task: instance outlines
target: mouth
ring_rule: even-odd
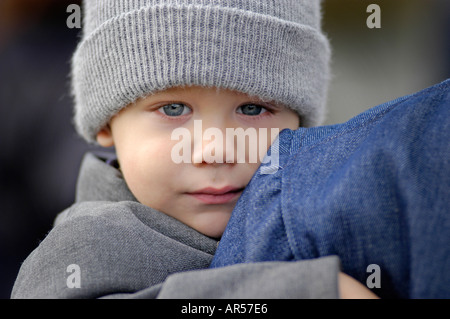
[[[228,186],[219,189],[215,188],[209,187],[192,192],[187,193],[187,195],[191,196],[196,199],[204,203],[209,204],[225,204],[231,202],[240,196],[245,188],[231,187],[233,186]]]

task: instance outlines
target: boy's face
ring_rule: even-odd
[[[121,170],[129,188],[140,203],[151,207],[177,219],[209,237],[217,238],[222,235],[234,207],[240,195],[261,163],[261,159],[271,144],[271,128],[281,130],[285,128],[296,129],[300,126],[298,115],[290,109],[261,101],[245,94],[227,90],[218,90],[214,88],[189,87],[168,89],[140,100],[124,109],[111,119],[109,126],[98,132],[97,140],[101,146],[115,146]],[[265,144],[259,146],[257,161],[249,160],[253,149],[249,143],[250,138],[245,140],[245,150],[238,149],[238,137],[227,139],[227,128],[238,132],[237,128],[247,129],[254,128],[257,133],[258,140],[263,140],[264,128],[267,132]],[[213,136],[204,133],[210,128]],[[185,159],[179,164],[180,154]],[[222,143],[220,137],[222,132]]]

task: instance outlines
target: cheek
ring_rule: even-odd
[[[247,186],[253,176],[260,166],[260,165],[259,161],[258,163],[240,163],[236,164],[235,171],[234,173],[233,171],[233,180],[235,180],[237,184]]]
[[[267,154],[267,152],[279,134],[281,130],[277,127],[264,127],[258,129],[258,138],[256,142],[250,143],[254,145],[249,145],[248,150],[249,156],[253,155],[253,161],[250,156],[250,163],[253,164],[254,162],[255,155],[257,155],[258,162],[256,168],[260,165]],[[252,169],[255,168],[252,164]]]
[[[172,179],[171,175],[175,173],[174,165],[170,157],[171,146],[166,141],[161,143],[154,139],[151,143],[143,144],[148,146],[143,146],[126,151],[124,150],[118,151],[119,160],[122,172],[129,188],[138,200],[143,203],[147,202],[149,198],[157,195],[160,197],[169,186],[167,183]]]
[[[295,111],[288,109],[286,109],[282,117],[281,122],[279,126],[282,129],[287,128],[292,130],[296,130],[297,129],[302,125],[301,120],[299,116]]]

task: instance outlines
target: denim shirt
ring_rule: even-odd
[[[216,267],[240,263],[274,260],[301,260],[333,255],[340,256],[343,271],[367,285],[380,297],[423,298],[450,298],[450,94],[450,79],[430,88],[375,107],[342,124],[282,131],[277,142],[271,147],[277,146],[278,166],[269,174],[265,163],[256,173],[239,200],[210,267]]]

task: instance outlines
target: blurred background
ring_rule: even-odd
[[[70,58],[81,35],[81,29],[69,29],[65,23],[70,13],[65,12],[68,4],[81,4],[75,0],[0,0],[0,118],[2,122],[0,126],[0,298],[8,298],[21,263],[47,234],[57,213],[73,203],[76,178],[83,153],[94,148],[85,144],[76,134],[72,125],[72,103],[69,86]],[[324,0],[324,13],[323,28],[330,40],[333,50],[332,70],[333,75],[328,98],[328,114],[326,125],[343,122],[369,108],[398,97],[418,91],[449,78],[450,72],[450,0]],[[368,4],[377,3],[381,9],[381,29],[369,29],[366,24]]]
[[[450,77],[450,0],[325,0],[323,27],[329,38],[333,49],[332,70],[333,76],[328,97],[328,116],[325,124],[331,124],[343,122],[369,108],[404,95],[410,94]],[[381,29],[369,29],[366,24],[366,20],[370,14],[366,12],[368,5],[374,3],[381,7]]]

